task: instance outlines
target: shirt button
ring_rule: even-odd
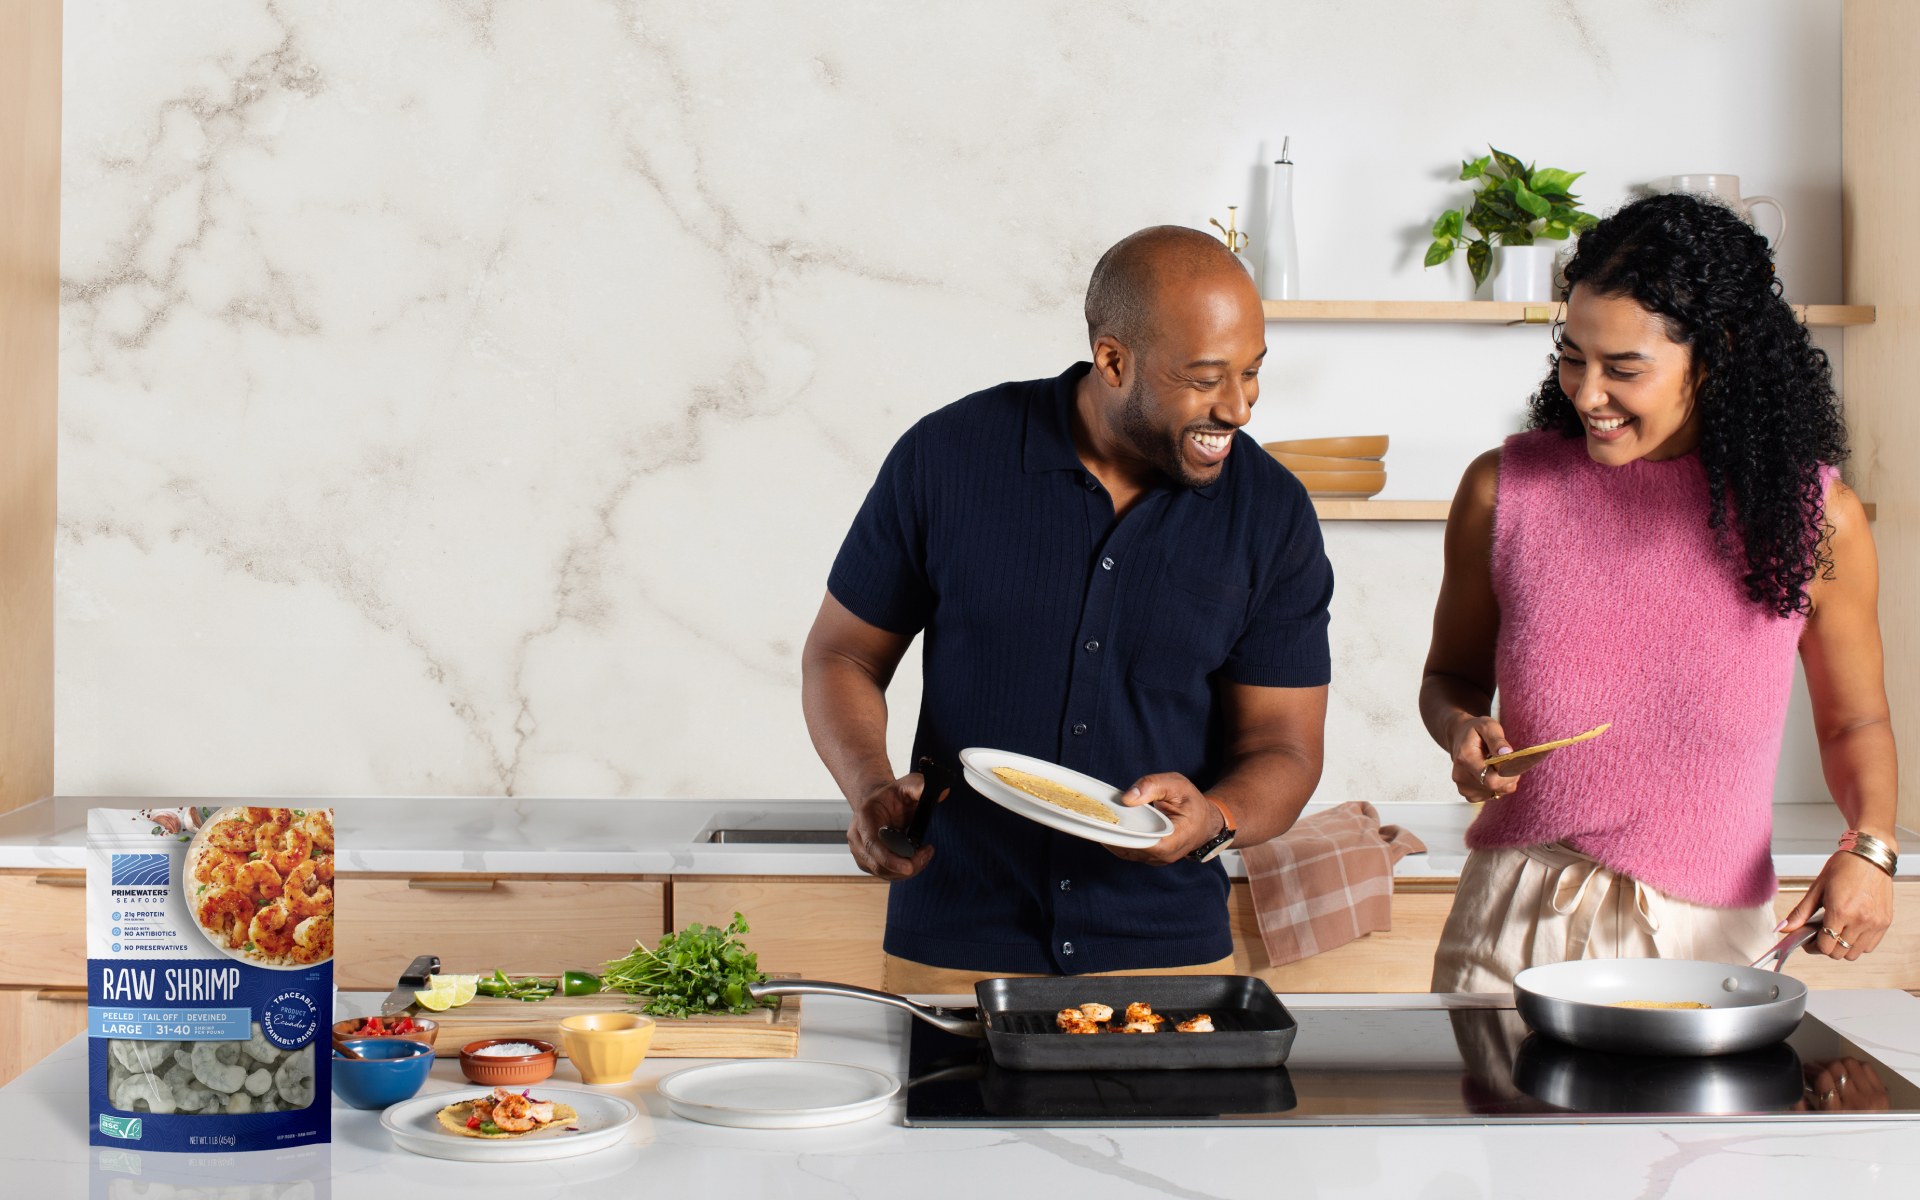
[[[1071,728],[1072,734],[1076,736],[1083,736],[1088,730],[1088,726],[1084,723],[1075,723]]]
[[[1075,952],[1073,944],[1070,941],[1062,943],[1061,952],[1063,956],[1072,956]]]
[[[1103,570],[1111,571],[1115,565],[1113,557],[1103,557],[1100,564]]]
[[[1063,892],[1070,892],[1072,888],[1071,880],[1066,879],[1062,879],[1059,884],[1059,890]]]
[[[1085,482],[1086,489],[1091,492],[1098,491],[1100,486],[1097,480],[1089,477]]]
[[[1097,652],[1100,648],[1100,643],[1096,640],[1089,640],[1084,644],[1084,648],[1089,652]]]

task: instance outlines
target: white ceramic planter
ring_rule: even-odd
[[[1528,246],[1499,246],[1494,251],[1494,271],[1490,279],[1491,299],[1504,302],[1545,302],[1553,299],[1553,275],[1556,256],[1565,243],[1556,241],[1540,241]]]

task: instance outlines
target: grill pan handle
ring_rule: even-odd
[[[903,1009],[919,1019],[956,1036],[976,1038],[984,1037],[984,1028],[977,1008],[956,1009],[919,1003],[894,994],[853,985],[811,980],[781,979],[749,984],[749,994],[756,999],[784,995],[820,995],[877,1002]]]

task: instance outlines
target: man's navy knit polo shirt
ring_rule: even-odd
[[[967,397],[922,419],[895,444],[830,571],[829,590],[855,617],[894,634],[923,634],[923,695],[914,749],[958,770],[957,752],[976,745],[1044,758],[1124,788],[1146,773],[1179,772],[1206,790],[1226,769],[1220,682],[1273,687],[1316,687],[1329,682],[1328,605],[1334,583],[1314,510],[1301,484],[1242,432],[1216,481],[1197,490],[1168,483],[1148,492],[1116,523],[1109,495],[1077,458],[1070,427],[1077,383],[1091,368],[1082,362],[1055,379],[1009,383]],[[1102,846],[1027,821],[959,785],[934,816],[929,835],[936,852],[924,872],[890,887],[885,951],[928,965],[984,971],[1064,974],[1191,965],[1230,955],[1226,875],[1218,862],[1156,866],[1120,860]]]

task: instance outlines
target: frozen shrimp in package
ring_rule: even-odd
[[[333,991],[334,839],[331,809],[279,807],[96,809],[89,813],[87,893],[90,1107],[92,1144],[170,1151],[222,1152],[278,1148],[330,1141],[330,1031]]]

